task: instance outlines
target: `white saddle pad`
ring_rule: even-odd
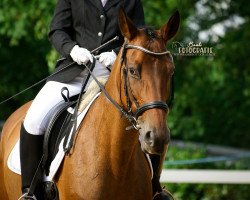
[[[9,156],[7,163],[9,169],[15,173],[21,175],[20,160],[20,152],[19,150],[20,142],[18,139],[18,141],[12,150]],[[63,147],[64,137],[59,146],[59,150],[55,158],[52,162],[50,168],[50,173],[48,177],[44,177],[45,180],[51,181],[55,175],[65,155],[65,153]],[[78,115],[77,122],[77,129],[84,118],[88,111],[90,107],[95,100],[100,94],[100,91],[99,93],[94,96],[94,97],[83,111]]]

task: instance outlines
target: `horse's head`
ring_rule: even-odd
[[[139,137],[141,144],[142,150],[147,153],[154,154],[160,154],[165,150],[170,138],[170,132],[166,120],[169,109],[166,102],[170,95],[171,78],[174,72],[174,64],[170,52],[166,51],[166,44],[176,33],[178,29],[180,20],[179,12],[177,11],[161,29],[155,30],[148,27],[137,29],[122,8],[119,13],[119,22],[121,31],[125,38],[125,43],[120,54],[122,62],[123,78],[125,87],[122,89],[124,93],[123,104],[132,109],[135,119],[135,123],[139,130]]]

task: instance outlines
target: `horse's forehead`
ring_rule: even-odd
[[[139,33],[135,40],[132,43],[132,44],[143,47],[144,48],[150,51],[155,52],[165,52],[166,50],[166,44],[161,35],[161,31],[150,28],[144,28],[139,30]]]
[[[128,60],[129,62],[134,63],[141,66],[142,62],[145,68],[147,66],[152,68],[152,66],[154,66],[162,68],[169,68],[170,70],[173,68],[174,68],[173,58],[171,54],[169,53],[168,53],[164,55],[154,55],[148,54],[145,52],[136,49],[132,49],[129,51]],[[151,49],[149,49],[150,51],[155,52],[165,52],[162,50],[158,51],[154,51]],[[165,50],[166,52],[166,49]]]
[[[139,33],[136,38],[132,41],[131,42],[132,45],[140,46],[144,48],[153,52],[165,52],[166,50],[166,45],[164,41],[161,36],[161,32],[152,28],[144,28],[139,30]],[[174,67],[173,63],[173,59],[170,53],[165,55],[156,56],[148,54],[142,51],[135,49],[131,49],[129,57],[131,61],[136,63],[137,64],[145,63],[145,68],[147,66],[152,68],[152,65],[156,66],[159,68],[168,69],[168,71],[173,71]]]
[[[155,49],[152,48],[157,48],[158,47],[163,48],[165,47],[165,43],[162,37],[161,32],[160,30],[157,30],[153,28],[149,27],[150,28],[144,28],[139,30],[139,32],[138,39],[142,41],[140,42],[143,43],[145,45],[150,47],[150,45],[153,51]]]

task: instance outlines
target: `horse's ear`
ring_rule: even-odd
[[[166,42],[172,38],[173,37],[174,37],[178,30],[180,22],[180,15],[178,9],[171,17],[167,23],[161,28],[161,31],[163,38],[165,41]]]
[[[137,29],[133,23],[129,18],[125,12],[124,8],[122,6],[119,11],[119,26],[122,33],[124,37],[128,39],[129,40],[133,39],[136,35],[137,31]]]

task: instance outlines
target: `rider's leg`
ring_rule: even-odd
[[[69,89],[69,93],[70,97],[80,93],[82,80],[86,78],[87,73],[83,71],[83,72],[69,83],[62,83],[51,81],[47,82],[44,86],[40,91],[32,103],[28,111],[23,124],[23,128],[21,129],[20,146],[21,151],[20,151],[22,178],[22,191],[26,193],[29,188],[36,169],[39,163],[40,158],[42,153],[42,148],[40,145],[43,139],[37,139],[42,138],[48,124],[48,121],[52,113],[51,110],[59,104],[65,101],[61,95],[61,91],[62,87],[66,87]],[[108,77],[110,72],[103,66],[97,60],[93,73],[96,77]],[[86,87],[87,88],[93,78],[90,78]],[[28,151],[33,148],[37,150]]]
[[[21,170],[22,174],[21,179],[22,183],[22,194],[27,193],[31,182],[37,168],[42,155],[42,151],[41,151],[43,143],[43,135],[37,135],[29,134],[26,130],[22,124],[20,132],[20,150]]]
[[[45,84],[36,97],[32,103],[28,111],[21,128],[20,135],[20,152],[21,168],[22,176],[21,174],[22,184],[22,192],[26,193],[30,186],[33,177],[37,168],[42,155],[43,135],[49,119],[51,109],[64,101],[61,95],[61,88],[66,86],[69,90],[71,97],[79,93],[81,88],[77,82],[72,82],[68,84],[51,81]]]

